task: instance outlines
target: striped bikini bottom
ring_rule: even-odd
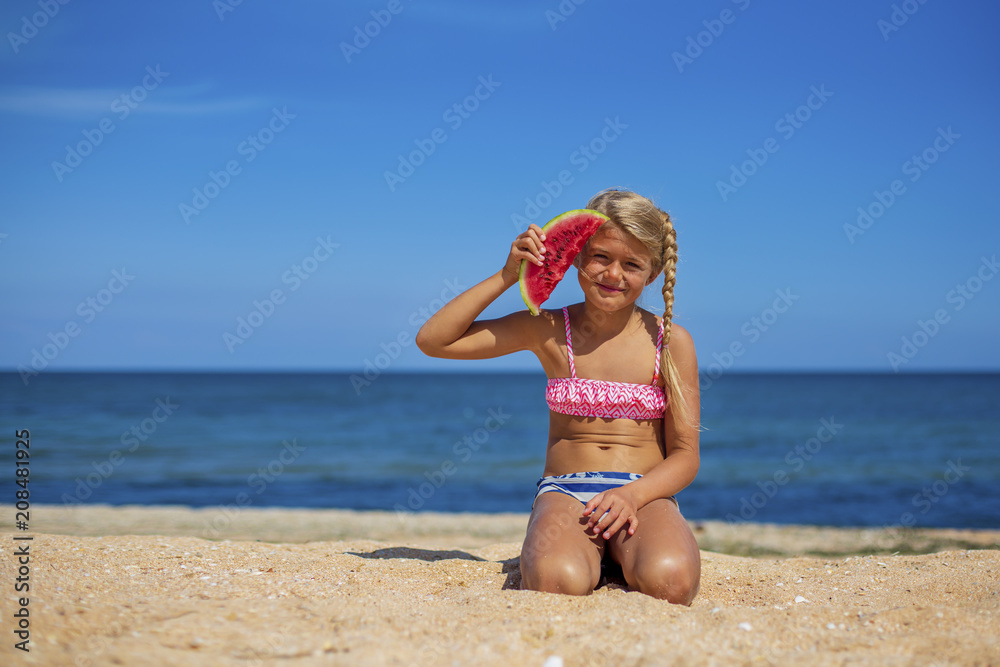
[[[622,486],[630,482],[640,479],[642,475],[634,473],[616,472],[580,472],[563,475],[542,477],[538,480],[535,500],[544,493],[555,492],[566,494],[585,504],[595,496],[604,491]],[[672,496],[667,498],[677,504],[676,498]]]

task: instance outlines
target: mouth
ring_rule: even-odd
[[[580,271],[585,277],[596,285],[602,291],[609,294],[615,294],[624,292],[627,289],[610,286],[603,284],[593,277],[590,273],[583,269],[578,267]]]

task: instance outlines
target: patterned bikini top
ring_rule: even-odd
[[[605,418],[623,418],[639,420],[649,420],[662,418],[666,412],[667,398],[663,388],[657,385],[663,337],[663,325],[661,320],[657,341],[652,384],[636,384],[577,378],[576,374],[568,309],[563,308],[566,331],[567,354],[571,378],[552,378],[547,381],[546,398],[549,408],[554,412],[575,416]]]

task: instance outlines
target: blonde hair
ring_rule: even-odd
[[[646,247],[652,258],[652,276],[663,270],[664,277],[662,292],[664,303],[663,323],[664,327],[661,369],[675,423],[679,421],[689,423],[687,403],[683,395],[681,381],[668,347],[671,333],[674,287],[676,280],[677,249],[676,234],[669,214],[661,210],[650,200],[634,192],[621,189],[609,189],[598,193],[588,203],[586,208],[598,211],[610,218],[610,224],[634,237]]]

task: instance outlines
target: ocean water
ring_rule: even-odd
[[[272,506],[413,511],[528,512],[543,463],[547,424],[543,374],[385,374],[365,386],[356,386],[349,374],[42,373],[25,386],[16,373],[0,373],[0,465],[13,473],[16,430],[29,429],[31,502],[260,507]],[[1000,374],[735,374],[713,379],[702,377],[701,469],[695,482],[678,496],[683,513],[689,518],[836,525],[1000,528]],[[14,503],[14,476],[8,473],[0,483],[0,503]]]

